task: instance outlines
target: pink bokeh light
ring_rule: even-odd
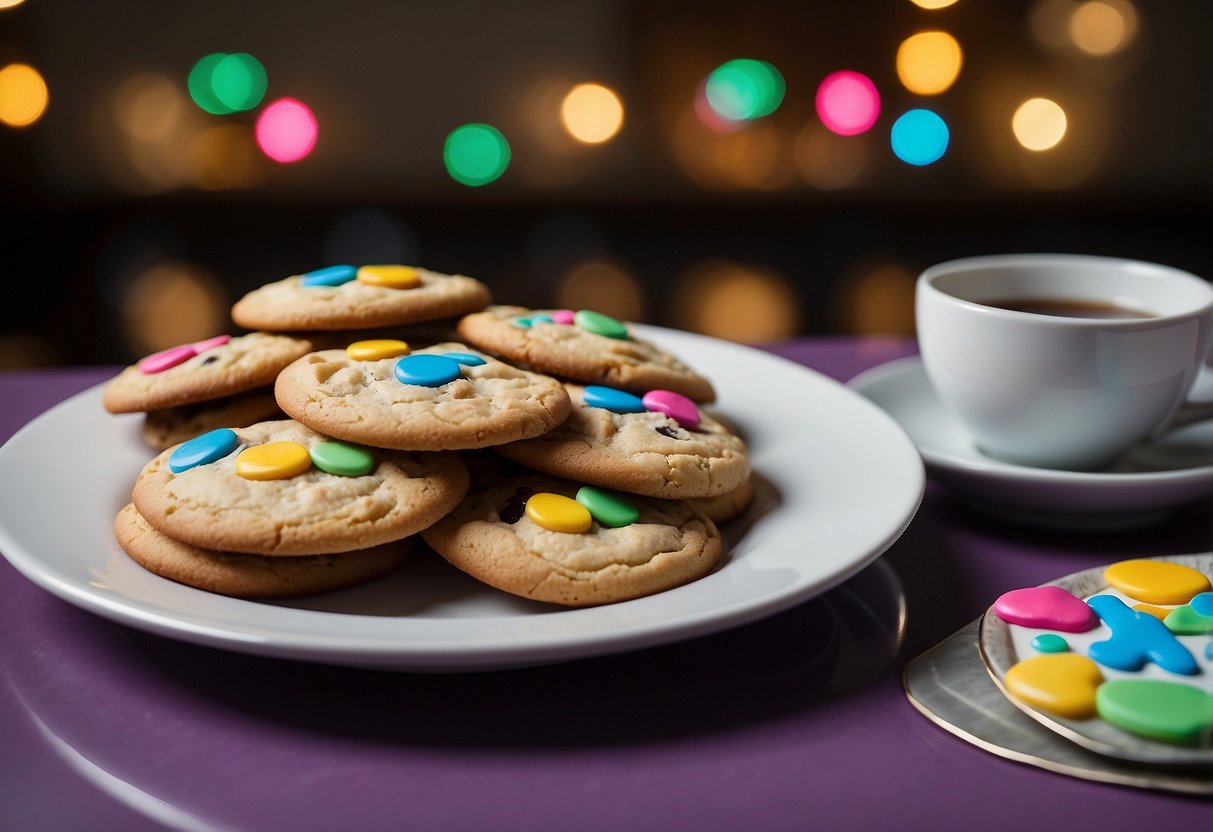
[[[316,144],[318,133],[318,121],[309,106],[293,98],[281,98],[266,106],[257,120],[255,130],[256,140],[259,146],[268,157],[280,163],[290,163],[298,161],[309,155]]]
[[[825,127],[834,133],[845,136],[857,135],[867,131],[876,123],[880,112],[880,97],[875,85],[866,75],[848,70],[839,70],[826,77],[817,90],[815,102],[816,111]]]

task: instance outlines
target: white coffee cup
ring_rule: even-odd
[[[982,453],[1022,465],[1088,471],[1108,465],[1129,448],[1173,424],[1210,349],[1213,332],[1213,285],[1191,274],[1165,266],[1115,258],[1053,254],[1026,254],[968,258],[934,265],[919,275],[916,291],[917,337],[926,373],[942,402],[961,420]],[[1126,318],[1086,317],[1078,305],[1111,306],[1144,315]],[[1036,305],[1036,312],[1005,307]]]

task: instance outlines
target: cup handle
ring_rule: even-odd
[[[1191,392],[1192,398],[1186,401],[1167,422],[1152,433],[1148,441],[1156,440],[1168,432],[1187,425],[1213,418],[1213,366],[1206,365],[1202,370]]]

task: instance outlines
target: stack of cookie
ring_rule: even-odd
[[[275,374],[275,401],[291,420],[216,430],[161,454],[145,468],[117,525],[119,541],[135,559],[162,575],[199,587],[239,595],[270,594],[215,580],[215,558],[240,564],[241,575],[321,557],[329,572],[337,562],[359,581],[394,565],[382,548],[417,532],[450,563],[492,586],[532,599],[574,606],[608,603],[660,592],[708,573],[720,559],[720,535],[704,508],[724,520],[746,504],[749,469],[744,442],[696,406],[715,397],[711,385],[675,357],[632,335],[625,325],[593,312],[488,307],[488,291],[469,277],[439,275],[410,267],[326,268],[264,286],[243,298],[232,311],[237,324],[290,332],[329,330],[344,348],[307,350]],[[391,330],[354,341],[347,331],[407,325],[463,313],[453,327],[463,340],[424,344],[415,330]],[[276,579],[277,595],[318,590],[294,574]],[[192,558],[190,568],[166,566],[170,546],[174,563]],[[402,479],[418,486],[403,490],[386,485]],[[496,450],[498,464],[473,451]],[[475,461],[472,489],[464,460]]]

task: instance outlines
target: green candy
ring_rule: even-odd
[[[1104,682],[1096,691],[1096,705],[1098,713],[1105,721],[1134,734],[1173,743],[1188,743],[1196,740],[1213,726],[1213,696],[1192,685],[1152,679],[1117,679]]]
[[[1042,653],[1059,653],[1066,652],[1070,649],[1067,642],[1063,637],[1053,633],[1042,633],[1033,638],[1032,643],[1033,648]]]
[[[628,330],[624,324],[608,315],[590,310],[578,310],[574,316],[574,323],[589,332],[611,338],[625,340],[629,338]]]
[[[329,441],[315,444],[309,452],[314,465],[321,470],[335,475],[352,477],[363,476],[371,472],[375,466],[375,461],[370,451],[363,447],[336,441]]]
[[[1164,621],[1165,626],[1173,633],[1180,635],[1198,635],[1213,634],[1213,616],[1206,616],[1199,613],[1190,605],[1185,605],[1174,608],[1167,616]]]
[[[639,520],[639,510],[631,500],[615,492],[583,485],[578,491],[575,497],[576,502],[588,510],[594,519],[601,525],[613,528],[631,525]]]

